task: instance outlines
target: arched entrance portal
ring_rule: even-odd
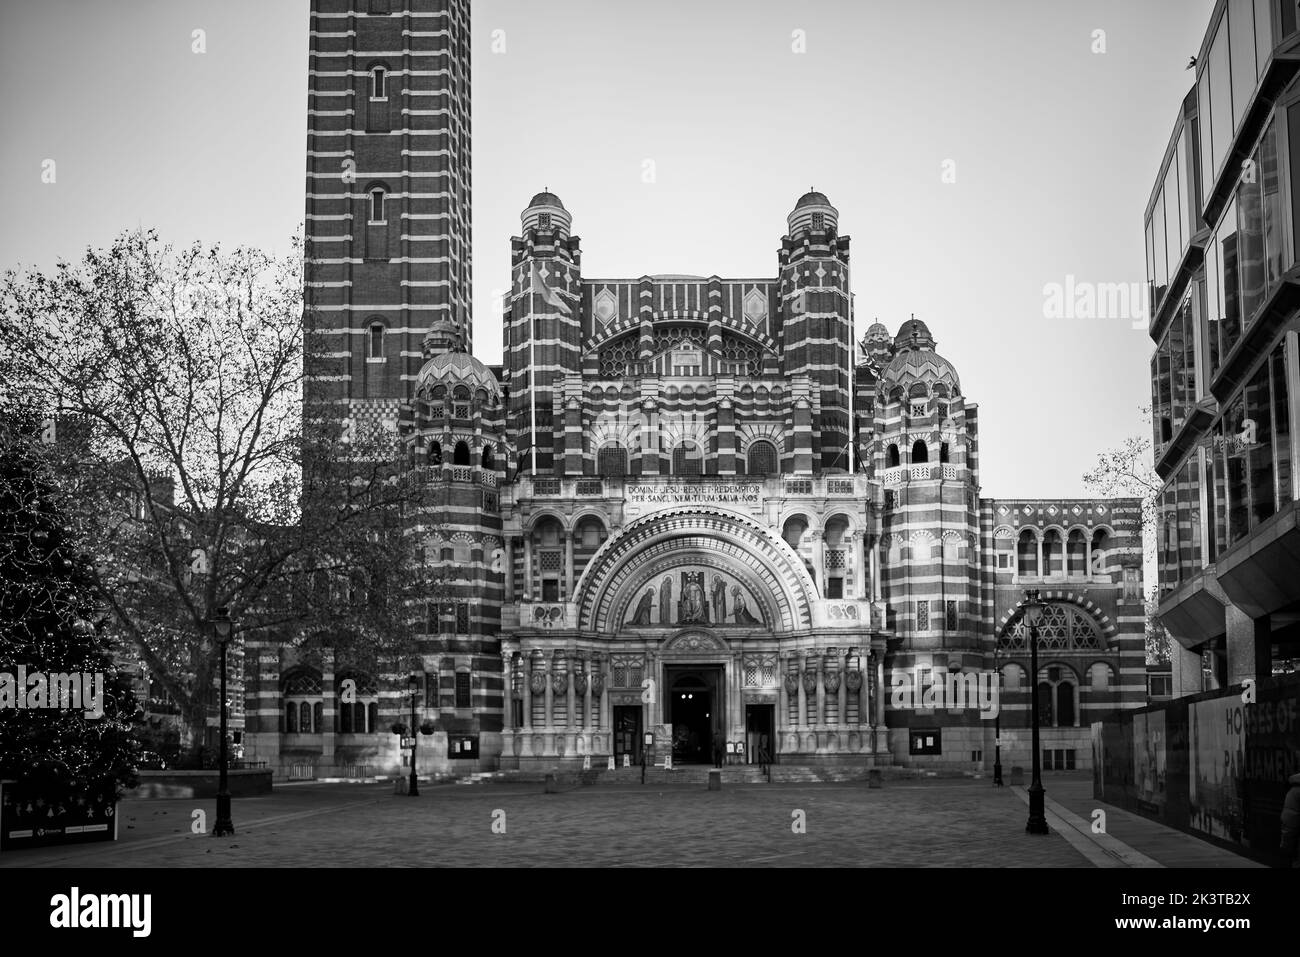
[[[713,763],[713,742],[725,737],[725,703],[723,699],[723,666],[678,666],[668,665],[665,674],[668,690],[665,711],[665,721],[671,730],[673,763]]]

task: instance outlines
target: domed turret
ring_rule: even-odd
[[[954,366],[946,359],[934,351],[936,343],[925,323],[913,317],[904,323],[894,340],[895,355],[882,370],[878,386],[882,392],[901,385],[906,389],[918,381],[928,388],[941,381],[954,396],[960,394],[960,381]]]
[[[838,226],[838,210],[831,205],[826,195],[815,190],[811,190],[799,198],[794,209],[788,216],[789,235],[793,236],[805,231],[819,232],[824,231],[836,231]]]
[[[568,237],[571,225],[571,216],[558,196],[546,189],[533,197],[521,217],[523,228],[525,232],[531,229],[542,231],[556,230],[562,238]]]
[[[479,360],[464,351],[451,351],[432,357],[424,365],[418,375],[416,385],[416,394],[421,394],[435,385],[443,385],[449,388],[463,384],[472,391],[482,388],[494,399],[500,396],[500,388],[496,376]]]
[[[907,348],[922,348],[935,349],[936,343],[924,321],[913,318],[903,323],[894,339],[894,346],[897,351]]]
[[[886,364],[894,355],[893,336],[885,325],[877,321],[871,324],[862,338],[859,344],[863,354],[873,365],[880,367]]]

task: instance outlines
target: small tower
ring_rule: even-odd
[[[471,735],[498,732],[502,729],[502,684],[498,634],[504,589],[500,558],[504,552],[499,492],[505,476],[504,409],[497,377],[481,362],[459,348],[438,346],[421,370],[415,384],[414,419],[407,436],[407,462],[423,495],[409,522],[423,550],[424,568],[428,576],[419,647],[425,671],[438,690],[430,693],[426,711],[445,732]]]
[[[563,455],[562,398],[558,384],[566,375],[580,374],[583,313],[581,298],[581,257],[578,237],[571,235],[571,216],[557,195],[545,190],[535,195],[521,215],[522,235],[512,239],[512,296],[505,318],[505,364],[511,386],[507,431],[519,458],[515,465],[522,470],[533,469],[533,449],[536,444],[536,470],[548,474]]]
[[[849,238],[838,234],[838,212],[824,194],[812,190],[800,198],[788,218],[788,230],[779,253],[781,304],[779,339],[782,350],[782,372],[793,381],[797,377],[807,377],[811,385],[811,413],[818,427],[813,434],[812,469],[848,468],[849,412],[849,368],[853,359],[852,314],[849,279]]]

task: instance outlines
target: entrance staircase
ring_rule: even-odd
[[[872,769],[859,766],[824,766],[779,764],[770,766],[766,774],[756,765],[732,765],[721,768],[723,785],[803,784],[860,782],[865,785],[871,770],[880,771],[883,781],[937,777],[980,777],[980,772],[952,770],[938,771],[889,766]],[[640,766],[609,770],[602,767],[586,771],[573,769],[477,772],[456,778],[456,784],[495,783],[544,783],[548,775],[552,775],[557,786],[568,787],[609,785],[640,786],[642,779]],[[645,786],[680,785],[706,787],[711,766],[690,764],[667,770],[660,766],[645,769]]]

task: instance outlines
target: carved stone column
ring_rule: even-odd
[[[820,730],[821,723],[821,702],[819,673],[820,659],[809,653],[805,659],[803,672],[801,677],[802,681],[803,698],[806,706],[806,717],[805,728],[814,732],[814,741],[819,741],[815,733]]]

